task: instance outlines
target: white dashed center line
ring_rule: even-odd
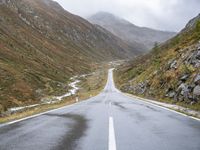
[[[109,150],[116,150],[116,142],[115,137],[114,124],[113,117],[109,117],[109,143],[108,147],[109,145]]]

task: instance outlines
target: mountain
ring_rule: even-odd
[[[132,61],[127,63],[120,67],[116,73],[118,85],[123,91],[162,101],[179,104],[193,109],[200,110],[200,45],[200,14],[188,23],[184,29],[174,37],[161,45],[157,45],[151,52]]]
[[[23,105],[38,102],[43,97],[47,95],[58,95],[69,90],[68,84],[70,77],[74,75],[86,73],[91,71],[91,67],[95,62],[110,61],[116,59],[123,59],[133,57],[138,53],[128,44],[104,29],[92,24],[80,17],[72,14],[66,11],[56,2],[49,0],[0,0],[0,81],[0,112],[10,107]]]
[[[163,42],[174,36],[176,33],[173,32],[161,31],[156,30],[144,27],[139,27],[121,18],[117,17],[112,14],[105,12],[100,12],[88,18],[89,21],[94,24],[97,24],[103,27],[114,34],[119,37],[123,40],[141,49],[141,51],[146,51],[152,48],[156,42],[159,43]]]

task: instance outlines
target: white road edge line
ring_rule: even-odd
[[[66,108],[67,107],[69,106],[65,106],[55,109],[51,110],[41,113],[33,115],[20,119],[9,122],[2,124],[0,124],[0,128],[5,126],[13,124],[19,122],[29,119],[37,117],[47,113],[62,109]]]
[[[109,102],[109,107],[111,107],[112,106],[112,102]]]
[[[41,116],[42,115],[52,112],[63,109],[77,105],[83,103],[85,103],[91,99],[90,97],[89,99],[82,101],[77,102],[79,103],[75,103],[69,104],[69,105],[54,109],[40,113],[26,117],[12,121],[6,123],[0,124],[0,128],[5,126],[13,124],[19,122],[24,121],[28,119],[30,119]],[[95,96],[93,97],[91,98],[93,98],[97,97]]]
[[[200,121],[200,119],[189,115],[185,114],[169,108],[156,104],[148,101],[148,99],[146,99],[133,95],[132,96],[128,95],[125,93],[121,91],[116,88],[117,92],[122,94],[126,97],[130,98],[134,100],[141,101],[143,102],[151,105],[157,107],[170,111],[183,116],[193,119],[197,121]]]
[[[143,102],[151,105],[154,106],[167,110],[175,113],[181,115],[195,120],[200,121],[200,119],[186,114],[182,113],[177,111],[163,106],[156,104],[153,103],[148,101],[148,100],[132,95],[135,97],[132,97],[128,95],[125,94],[126,93],[120,92],[123,93],[123,95],[130,98],[138,101],[142,101]]]
[[[109,146],[108,144],[109,150],[116,150],[116,144],[115,135],[114,124],[113,117],[109,117]]]

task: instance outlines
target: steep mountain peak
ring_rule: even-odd
[[[116,16],[114,14],[107,12],[103,11],[99,11],[101,12],[98,12],[91,17],[98,17],[102,18],[107,17],[111,17],[115,18]]]
[[[141,27],[137,26],[130,22],[122,18],[116,16],[110,13],[104,12],[99,12],[94,15],[88,18],[88,19],[91,23],[99,25],[111,32],[122,39],[123,40],[133,45],[137,45],[138,49],[145,52],[149,49],[150,49],[154,46],[155,42],[161,43],[167,40],[176,34],[172,32],[162,31],[156,30],[145,27]]]
[[[104,11],[100,11],[91,16],[90,17],[102,19],[107,18],[112,18],[119,19],[119,17],[114,14],[113,14],[109,12]]]
[[[103,25],[104,23],[104,26],[107,22],[108,24],[110,23],[114,23],[112,22],[116,23],[120,23],[119,22],[123,24],[130,24],[128,21],[113,14],[108,12],[101,11],[99,12],[98,12],[95,14],[89,17],[88,20],[95,23],[96,21],[98,25],[102,24]]]

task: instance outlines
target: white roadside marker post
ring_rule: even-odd
[[[76,103],[79,101],[77,96],[76,99]]]

